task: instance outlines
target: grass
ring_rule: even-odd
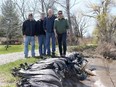
[[[0,54],[5,54],[17,52],[22,52],[24,49],[24,45],[10,45],[10,46],[7,51],[5,48],[5,45],[0,45]],[[36,43],[35,48],[38,49],[38,45]],[[32,46],[29,46],[29,50],[31,47]]]
[[[18,67],[21,63],[25,63],[25,62],[29,63],[33,63],[37,61],[39,59],[32,58],[27,59],[17,60],[17,61],[6,64],[0,66],[0,82],[3,81],[1,82],[5,84],[5,86],[0,86],[1,87],[17,87],[15,85],[16,81],[16,77],[15,79],[11,74],[11,69],[14,67]]]
[[[0,54],[4,54],[16,52],[20,52],[23,51],[23,45],[10,45],[10,46],[7,51],[5,48],[5,45],[0,45]]]
[[[85,45],[73,46],[68,46],[68,50],[69,52],[76,51],[82,51],[87,49],[91,49],[89,48],[94,49],[97,47],[97,44],[88,44],[90,45]]]

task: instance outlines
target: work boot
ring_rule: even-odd
[[[52,57],[55,57],[55,53],[53,51],[52,53]]]

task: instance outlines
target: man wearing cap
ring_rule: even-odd
[[[37,21],[37,32],[39,45],[39,53],[41,57],[44,55],[46,55],[46,45],[45,47],[46,43],[46,35],[45,31],[43,27],[43,23],[45,15],[44,13],[41,13],[41,17],[40,20]]]
[[[67,19],[64,18],[62,11],[58,11],[58,18],[55,20],[54,25],[55,30],[57,39],[58,39],[59,52],[61,57],[65,57],[67,48],[66,40],[67,36],[67,30],[69,27],[67,20]]]
[[[48,9],[48,15],[49,16],[45,17],[44,22],[44,29],[46,33],[46,49],[48,57],[50,54],[51,56],[50,43],[50,39],[52,39],[52,56],[55,56],[55,50],[56,44],[54,43],[56,43],[55,39],[54,26],[54,21],[56,17],[53,15],[53,10],[52,9]]]
[[[35,57],[35,42],[36,28],[36,22],[33,17],[33,14],[29,14],[28,17],[28,19],[27,20],[23,22],[22,30],[24,38],[24,50],[25,58],[28,58],[28,46],[30,42],[32,47],[31,49],[31,53],[32,57]]]

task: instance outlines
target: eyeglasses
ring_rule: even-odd
[[[61,15],[63,13],[58,13],[58,15]]]

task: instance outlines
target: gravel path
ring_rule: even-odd
[[[13,62],[20,59],[24,59],[24,53],[22,52],[16,52],[16,53],[2,54],[0,54],[0,65],[2,65],[8,63]],[[36,49],[35,53],[37,57],[38,55],[38,51]],[[29,56],[31,56],[31,52],[29,52]]]
[[[5,54],[0,54],[0,65],[6,64],[12,62],[13,62],[20,59],[24,59],[24,52],[17,52],[13,53]],[[37,49],[35,52],[36,55],[34,56],[39,56],[39,53]],[[29,51],[29,56],[31,56],[31,51]],[[58,50],[58,48],[56,48],[56,53]]]

